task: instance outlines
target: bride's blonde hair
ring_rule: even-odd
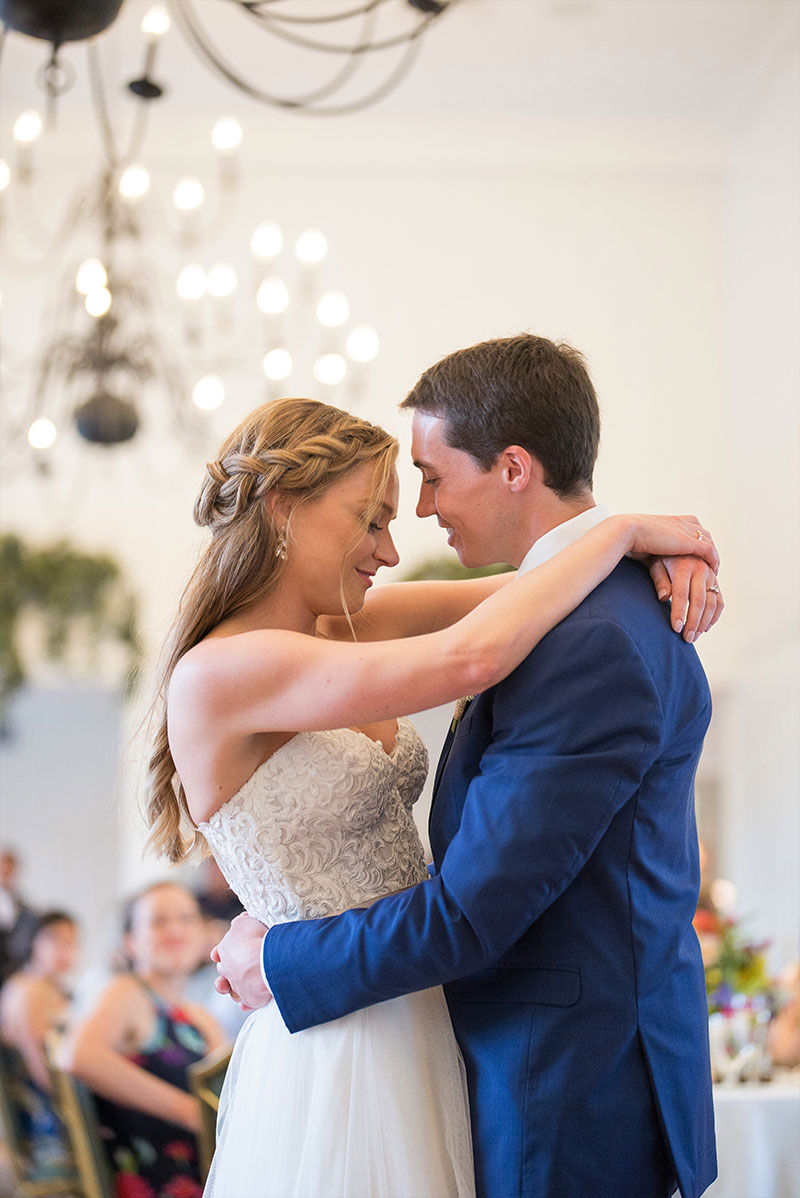
[[[376,462],[368,523],[384,493],[397,457],[397,441],[384,430],[346,412],[314,400],[287,398],[265,403],[247,416],[222,445],[217,458],[209,464],[194,510],[195,522],[210,529],[212,535],[184,591],[161,666],[154,709],[155,731],[146,787],[145,810],[150,833],[149,845],[172,862],[180,862],[204,843],[192,822],[170,749],[167,731],[166,696],[173,670],[182,656],[221,623],[271,592],[278,584],[282,563],[278,530],[267,497],[286,496],[292,505],[320,496],[333,483],[364,462]]]

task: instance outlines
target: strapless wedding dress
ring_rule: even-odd
[[[217,1147],[204,1198],[473,1198],[474,1186],[466,1081],[442,991],[439,987],[402,996],[297,1034],[288,1033],[274,1001],[250,1016],[239,1034],[221,1098]],[[428,875],[411,810],[423,786],[428,766],[425,748],[410,720],[402,719],[391,755],[360,731],[349,729],[297,734],[258,768],[241,790],[200,827],[228,881],[249,913],[267,924],[332,915],[424,880]]]

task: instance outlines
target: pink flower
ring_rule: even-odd
[[[121,1173],[116,1175],[116,1198],[155,1198],[155,1192],[151,1185],[142,1177],[131,1173]]]

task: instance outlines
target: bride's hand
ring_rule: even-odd
[[[684,622],[683,632],[686,640],[696,640],[700,634],[709,630],[719,618],[724,608],[724,603],[717,576],[710,566],[700,558],[687,556],[669,557],[653,559],[650,565],[650,574],[660,599],[671,600],[673,628],[680,619]]]
[[[710,533],[692,516],[667,517],[655,516],[631,516],[631,530],[632,546],[629,555],[647,563],[660,600],[672,599],[672,627],[690,642],[709,629],[721,615],[724,605],[717,578],[719,556]],[[659,557],[653,559],[652,553],[658,553]]]

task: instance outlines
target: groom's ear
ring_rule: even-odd
[[[540,463],[524,448],[518,445],[511,445],[501,452],[497,460],[501,469],[503,481],[512,492],[518,493],[527,490],[531,484],[541,480],[543,473]]]

